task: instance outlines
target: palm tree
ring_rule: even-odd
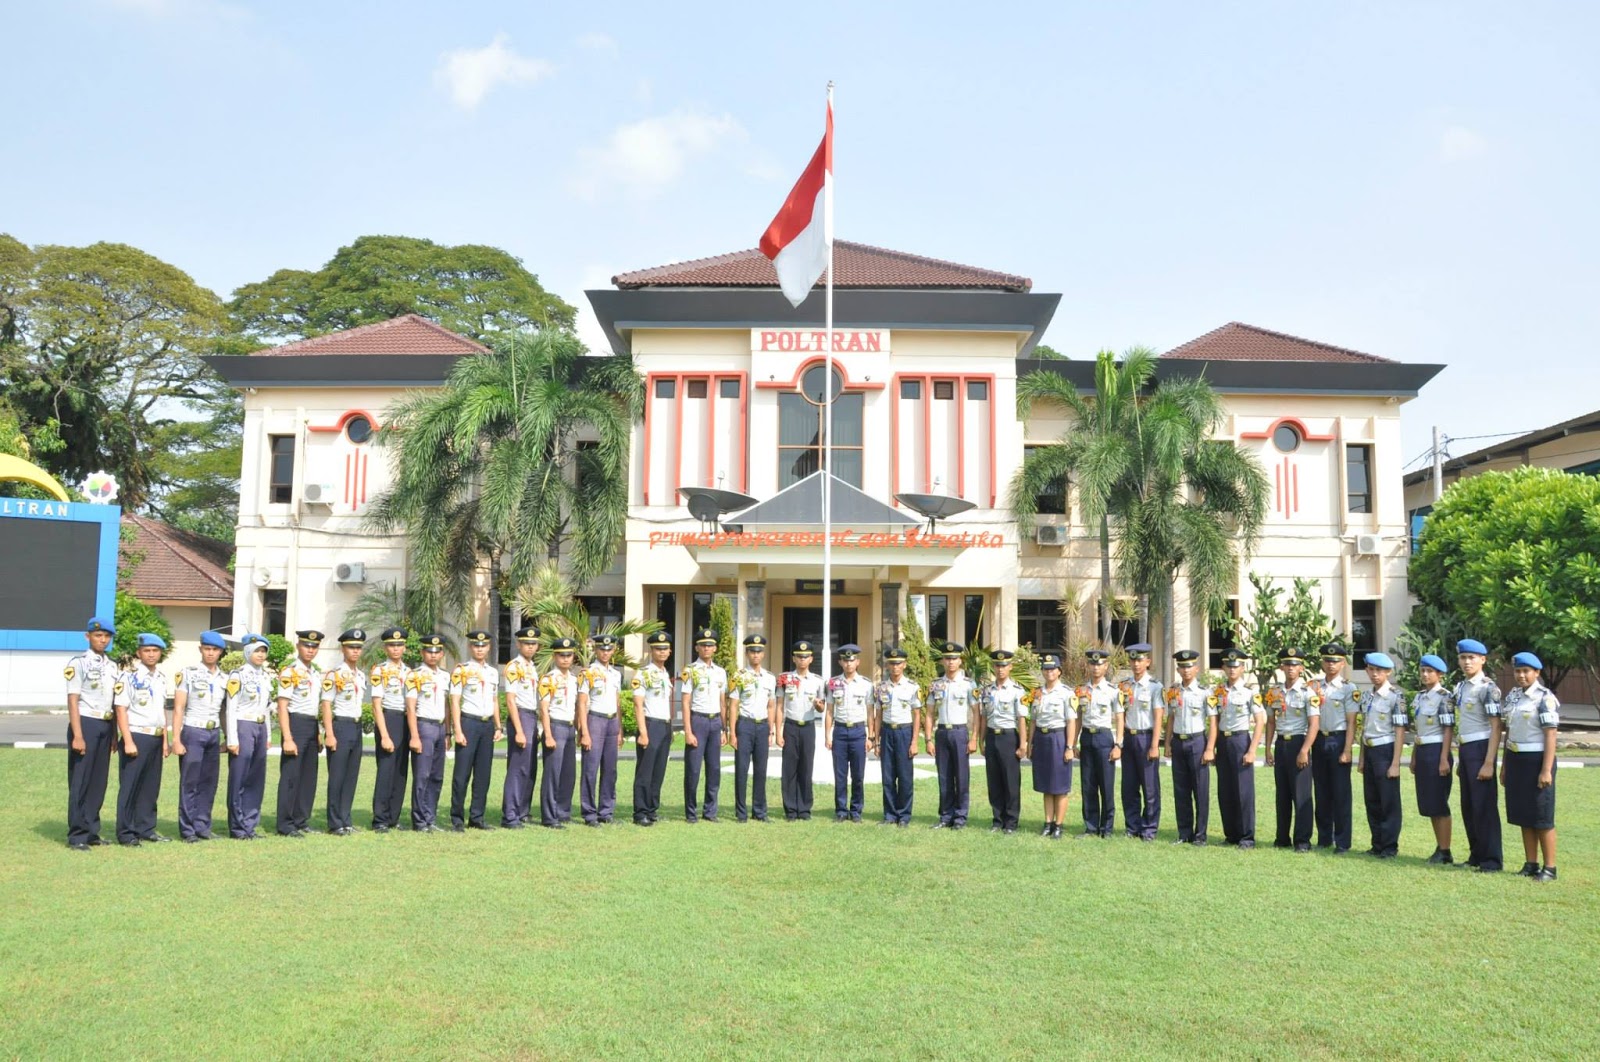
[[[369,666],[380,661],[384,655],[383,645],[377,635],[383,628],[398,624],[408,631],[407,659],[413,663],[419,658],[420,638],[429,633],[439,633],[443,637],[447,653],[453,658],[461,658],[459,625],[428,611],[432,597],[415,589],[403,589],[397,583],[379,582],[366,588],[345,613],[341,623],[347,628],[362,628],[368,631],[369,641],[361,660]]]
[[[421,610],[435,616],[466,614],[480,567],[488,568],[491,618],[499,614],[502,597],[526,585],[540,563],[566,556],[567,572],[580,587],[610,567],[623,536],[627,510],[628,465],[632,424],[643,413],[643,384],[629,355],[588,358],[581,342],[569,332],[550,330],[509,335],[486,354],[458,359],[442,390],[408,394],[388,410],[382,440],[399,448],[393,485],[376,503],[371,522],[378,531],[404,530],[409,538],[413,584],[428,600]],[[593,437],[580,447],[579,435]]]
[[[592,637],[597,634],[608,634],[618,638],[618,647],[612,663],[619,668],[635,668],[643,665],[627,652],[625,638],[637,635],[647,635],[665,628],[659,620],[623,620],[606,624],[595,630],[591,629],[591,619],[585,606],[577,597],[572,582],[562,574],[554,563],[547,562],[537,568],[528,583],[521,588],[517,598],[520,611],[540,628],[543,643],[536,659],[542,671],[550,666],[550,642],[559,637],[571,637],[577,644],[577,662],[586,665],[592,654]]]
[[[1238,550],[1253,552],[1267,508],[1267,478],[1256,459],[1233,443],[1210,438],[1224,418],[1221,399],[1203,378],[1170,379],[1153,385],[1158,357],[1148,348],[1132,348],[1120,360],[1107,350],[1096,355],[1096,394],[1085,398],[1069,381],[1053,373],[1035,371],[1018,382],[1019,415],[1026,417],[1035,401],[1052,400],[1073,412],[1075,424],[1062,442],[1033,449],[1012,480],[1008,501],[1020,527],[1030,530],[1036,513],[1036,497],[1061,476],[1076,483],[1085,521],[1099,525],[1101,552],[1100,639],[1109,642],[1112,559],[1123,581],[1140,599],[1142,613],[1154,607],[1163,613],[1164,646],[1173,644],[1171,589],[1181,570],[1189,577],[1192,596],[1212,619],[1220,616],[1237,579]]]

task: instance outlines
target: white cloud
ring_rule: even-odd
[[[602,187],[615,186],[639,198],[651,198],[680,177],[691,160],[711,153],[730,140],[745,138],[745,130],[729,114],[716,115],[681,110],[617,127],[603,146],[580,149],[580,173],[573,183],[574,192],[592,200]]]
[[[500,85],[527,84],[552,76],[556,68],[547,61],[520,55],[509,47],[509,36],[498,32],[488,46],[479,49],[459,48],[441,54],[434,76],[435,85],[448,92],[455,105],[466,111],[474,110],[493,89]]]
[[[1444,162],[1460,162],[1482,157],[1488,150],[1488,142],[1483,135],[1472,129],[1462,126],[1450,126],[1444,130],[1440,137],[1438,146],[1439,156]]]
[[[582,35],[577,39],[577,45],[580,49],[605,55],[614,58],[619,56],[620,50],[615,40],[607,34],[600,32],[590,32]]]

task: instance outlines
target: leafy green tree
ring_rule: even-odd
[[[36,461],[65,482],[77,483],[90,472],[104,467],[119,479],[122,505],[139,509],[159,485],[159,428],[169,422],[172,410],[198,405],[207,409],[237,401],[200,360],[202,354],[226,352],[226,315],[219,299],[177,268],[133,247],[103,242],[86,247],[40,246],[30,250],[11,237],[0,235],[0,386]]]
[[[126,664],[134,659],[140,633],[148,633],[159,635],[171,646],[173,639],[170,625],[158,610],[126,591],[118,590],[115,596],[115,634],[111,651],[112,658]]]
[[[367,586],[343,616],[342,625],[345,629],[360,627],[368,632],[369,642],[362,655],[362,662],[369,667],[383,659],[385,653],[379,633],[390,626],[399,625],[407,630],[407,646],[403,661],[414,668],[421,663],[421,636],[437,632],[444,639],[446,652],[451,658],[460,659],[461,628],[429,611],[432,596],[415,590],[402,590],[393,582],[381,581]]]
[[[907,653],[906,673],[924,692],[938,676],[939,669],[926,635],[918,620],[914,609],[908,608],[903,616],[901,632],[901,648]]]
[[[169,422],[157,425],[153,433],[151,466],[159,486],[151,500],[151,507],[162,520],[174,526],[232,543],[236,531],[242,447],[243,405],[234,398],[213,404],[209,419]]]
[[[1458,641],[1471,636],[1455,615],[1433,605],[1423,603],[1416,606],[1396,636],[1391,652],[1398,666],[1392,681],[1403,689],[1414,690],[1420,688],[1419,661],[1421,656],[1431,653],[1439,655],[1452,668],[1443,681],[1449,687],[1461,678],[1455,671],[1456,654],[1454,647]],[[1496,659],[1503,662],[1506,657],[1502,650],[1492,649],[1488,666],[1492,672]]]
[[[1421,601],[1452,614],[1471,635],[1503,651],[1532,650],[1546,663],[1546,681],[1554,686],[1573,668],[1581,669],[1592,682],[1600,682],[1600,478],[1532,466],[1464,478],[1451,485],[1427,518],[1409,569],[1409,584]]]
[[[1264,688],[1272,682],[1279,654],[1284,648],[1299,648],[1304,654],[1318,654],[1321,646],[1334,637],[1335,625],[1325,612],[1317,581],[1297,577],[1286,601],[1284,588],[1251,572],[1249,579],[1255,590],[1255,597],[1248,612],[1235,621],[1235,639],[1237,648],[1250,656],[1260,686]]]
[[[406,531],[413,546],[415,587],[427,597],[421,608],[433,616],[465,615],[480,567],[489,569],[490,616],[499,615],[501,595],[516,595],[543,561],[563,558],[570,578],[580,588],[610,567],[622,539],[627,511],[628,469],[632,427],[643,408],[643,382],[627,355],[586,358],[580,340],[565,331],[503,335],[488,355],[459,359],[441,390],[408,394],[388,410],[380,442],[398,447],[393,487],[376,500],[370,523],[381,532]],[[593,436],[594,444],[579,446],[579,434]]]
[[[717,632],[718,644],[713,659],[716,664],[722,667],[731,675],[738,668],[741,657],[739,649],[736,645],[734,617],[731,599],[723,595],[717,595],[713,602],[710,615],[710,626]]]
[[[458,333],[486,343],[498,335],[533,329],[572,330],[577,312],[571,305],[545,289],[517,258],[500,249],[482,245],[445,246],[420,238],[375,235],[360,237],[316,271],[281,269],[265,280],[239,287],[228,307],[239,331],[265,340],[279,340],[315,336],[416,313]]]

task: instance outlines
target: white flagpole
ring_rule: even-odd
[[[830,164],[824,168],[824,233],[829,257],[825,276],[825,376],[822,466],[824,474],[822,481],[823,560],[822,565],[823,652],[822,675],[825,690],[831,674],[832,655],[831,638],[831,485],[833,473],[831,468],[832,400],[834,369],[833,344],[833,261],[833,181]],[[831,122],[833,99],[833,83],[830,79],[827,88],[828,115]]]

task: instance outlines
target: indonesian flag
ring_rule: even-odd
[[[833,115],[829,100],[825,134],[810,162],[760,240],[760,251],[774,263],[782,291],[793,306],[799,307],[831,262],[832,230],[831,214]]]

